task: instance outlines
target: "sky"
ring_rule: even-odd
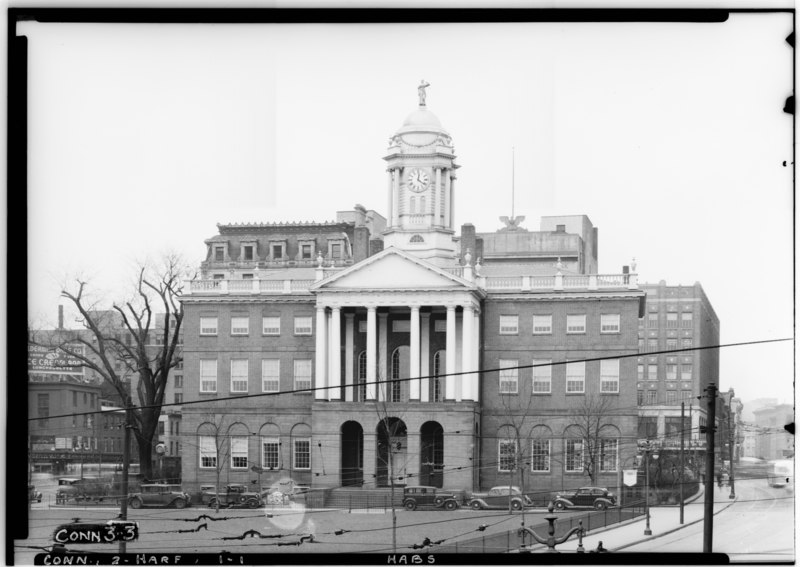
[[[30,39],[28,237],[29,319],[36,326],[55,326],[60,287],[77,273],[87,277],[107,303],[125,296],[135,262],[177,250],[196,266],[206,255],[204,240],[216,234],[216,223],[329,220],[358,203],[386,215],[387,185],[384,161],[388,140],[417,105],[417,84],[428,81],[427,105],[453,137],[458,165],[456,225],[471,221],[480,233],[500,229],[499,216],[511,214],[512,148],[514,157],[515,214],[527,216],[522,226],[535,231],[542,215],[586,214],[599,230],[599,273],[617,273],[635,257],[640,281],[673,285],[701,283],[721,321],[721,344],[793,337],[792,117],[781,110],[792,89],[792,48],[784,41],[792,30],[791,14],[734,14],[723,24],[631,23],[388,24],[362,25],[158,25],[23,23],[18,29]],[[793,400],[793,345],[787,342],[727,348],[721,350],[720,386],[746,400],[766,397]],[[74,325],[75,314],[67,312],[67,325]]]

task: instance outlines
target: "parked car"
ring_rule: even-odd
[[[454,510],[458,508],[460,499],[459,493],[430,486],[408,486],[403,489],[403,505],[407,510],[411,511],[415,510],[419,507],[427,507],[431,506],[448,510]]]
[[[497,486],[491,488],[487,493],[473,493],[468,500],[468,505],[473,509],[477,510],[491,508],[508,508],[510,503],[512,510],[520,510],[524,508],[533,506],[533,503],[528,496],[523,494],[519,488],[515,486]]]
[[[129,495],[129,507],[136,509],[146,506],[173,507],[180,509],[184,508],[190,504],[191,499],[189,494],[182,491],[180,485],[168,484],[144,484],[140,486],[140,491],[133,493]]]
[[[66,503],[67,500],[74,499],[75,501],[96,499],[101,501],[111,493],[111,485],[108,480],[94,476],[85,476],[84,478],[70,477],[63,477],[59,479],[56,495],[56,503]]]
[[[233,507],[242,506],[250,508],[259,508],[263,503],[260,494],[255,492],[250,492],[246,486],[242,484],[229,484],[223,488],[220,493],[213,491],[206,491],[202,492],[203,499],[210,508],[216,508],[218,502],[221,507]]]
[[[585,507],[593,508],[597,510],[603,510],[616,505],[616,498],[613,493],[604,488],[594,487],[583,487],[576,490],[566,491],[557,493],[553,501],[554,507],[559,510],[563,510],[568,508]]]
[[[34,485],[28,485],[29,499],[30,501],[34,501],[41,502],[42,500],[42,494],[40,491],[36,490]]]

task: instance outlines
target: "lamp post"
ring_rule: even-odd
[[[564,542],[572,535],[577,533],[579,540],[578,553],[583,553],[584,549],[582,543],[584,532],[582,525],[582,520],[579,521],[579,525],[572,529],[562,536],[558,537],[555,536],[555,522],[558,516],[554,514],[554,507],[552,501],[548,507],[549,514],[543,518],[548,521],[548,536],[544,537],[540,536],[528,527],[524,527],[520,528],[518,533],[522,538],[526,532],[535,540],[540,543],[548,546],[547,551],[551,553],[559,553],[555,548],[556,545]]]
[[[640,442],[639,449],[644,452],[645,458],[644,462],[645,466],[646,479],[645,486],[645,500],[646,522],[644,533],[644,535],[648,536],[652,535],[652,531],[650,527],[650,516],[649,493],[649,462],[650,452],[653,451],[653,446],[649,440],[641,444]],[[658,454],[654,454],[653,457],[654,460],[658,459]]]

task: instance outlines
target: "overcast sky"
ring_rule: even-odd
[[[500,228],[499,216],[511,214],[512,146],[516,155],[516,214],[528,217],[523,226],[536,231],[541,215],[586,214],[599,229],[600,273],[617,273],[636,256],[640,281],[690,285],[699,280],[720,318],[722,344],[793,336],[792,162],[792,117],[781,110],[792,89],[792,50],[785,40],[792,30],[791,14],[733,14],[726,24],[631,23],[363,25],[109,25],[24,23],[19,30],[30,38],[29,255],[30,318],[35,325],[55,325],[60,286],[67,275],[82,272],[111,299],[121,297],[135,260],[174,249],[199,264],[218,222],[267,222],[279,220],[329,220],[358,203],[386,215],[387,185],[383,159],[389,138],[417,106],[417,86],[422,78],[431,84],[426,102],[453,137],[458,160],[456,223],[472,222],[483,233]],[[720,387],[733,387],[741,398],[774,397],[789,401],[793,395],[792,343],[722,349]]]

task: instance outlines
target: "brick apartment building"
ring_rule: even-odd
[[[396,483],[475,489],[496,484],[524,483],[525,489],[545,491],[587,484],[584,443],[577,430],[582,405],[602,400],[607,413],[598,449],[594,483],[615,488],[620,482],[620,464],[637,450],[636,361],[638,320],[644,313],[644,296],[633,273],[597,274],[597,231],[586,216],[544,217],[540,232],[527,231],[512,217],[499,231],[479,233],[468,223],[455,232],[456,168],[452,138],[422,102],[391,138],[387,155],[387,216],[357,205],[328,223],[218,224],[219,234],[206,241],[207,253],[199,279],[190,282],[184,297],[184,401],[206,401],[182,407],[183,483],[189,489],[214,482],[218,471],[223,481],[269,485],[289,479],[314,487],[387,486],[391,467]]]

